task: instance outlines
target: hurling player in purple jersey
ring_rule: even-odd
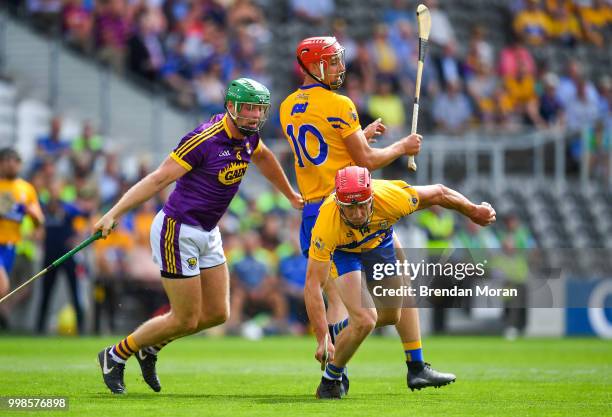
[[[242,78],[230,82],[225,98],[226,112],[215,116],[182,138],[166,160],[153,172],[132,187],[99,221],[95,227],[107,236],[123,214],[152,197],[171,183],[176,182],[176,186],[163,208],[156,216],[151,227],[151,245],[154,259],[160,268],[163,285],[172,309],[164,315],[148,320],[116,345],[105,348],[98,355],[104,381],[112,393],[121,394],[125,392],[124,375],[125,361],[134,354],[139,362],[144,380],[156,392],[162,390],[155,369],[158,352],[171,341],[223,323],[229,316],[229,275],[217,223],[235,195],[251,160],[255,163],[263,175],[289,199],[295,209],[303,208],[303,198],[293,190],[276,158],[260,139],[259,131],[266,119],[270,103],[268,88],[253,80]]]

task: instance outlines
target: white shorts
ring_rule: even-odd
[[[226,262],[218,226],[209,232],[197,226],[182,224],[171,218],[160,209],[151,225],[150,240],[154,262],[159,265],[163,277],[170,278],[192,277],[200,274],[200,270],[220,265]]]

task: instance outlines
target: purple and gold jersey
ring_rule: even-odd
[[[227,124],[228,120],[226,115],[218,114],[183,137],[170,156],[174,160],[189,171],[177,181],[175,187],[163,209],[168,216],[181,223],[194,226],[201,226],[205,231],[210,231],[215,227],[238,190],[240,183],[246,172],[252,155],[261,150],[259,133],[240,139],[232,138]]]

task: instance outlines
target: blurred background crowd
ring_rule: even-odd
[[[276,104],[302,81],[293,53],[297,40],[306,35],[334,34],[346,49],[347,79],[341,93],[348,95],[357,105],[363,127],[380,116],[390,131],[382,143],[408,131],[418,50],[414,1],[376,1],[376,11],[364,2],[332,0],[6,0],[11,13],[45,35],[61,39],[64,46],[111,69],[126,79],[165,97],[179,109],[196,112],[201,120],[223,110],[224,87],[230,79],[240,76],[250,77],[270,86]],[[581,160],[581,135],[587,135],[593,175],[604,183],[608,179],[612,130],[612,80],[608,66],[597,65],[609,61],[612,26],[612,3],[604,0],[516,0],[479,3],[492,16],[491,24],[473,23],[461,9],[465,1],[428,1],[433,25],[422,89],[422,108],[419,131],[456,136],[477,132],[489,134],[543,129],[559,129],[571,138],[567,151],[571,162]],[[48,220],[44,230],[36,230],[26,221],[13,283],[31,275],[39,265],[57,257],[89,234],[91,222],[155,166],[150,158],[139,157],[137,169],[124,170],[120,153],[108,145],[92,123],[83,121],[81,134],[66,138],[60,114],[51,120],[47,134],[36,139],[36,155],[24,157],[24,177],[35,185]],[[243,331],[245,322],[271,333],[303,333],[307,326],[302,296],[306,262],[297,249],[300,217],[280,195],[270,190],[254,196],[241,192],[220,224],[232,279],[231,319],[223,331],[234,334]],[[25,292],[12,305],[35,310],[36,323],[21,323],[18,314],[2,324],[40,332],[55,331],[64,319],[73,324],[67,332],[123,332],[152,314],[164,312],[165,302],[157,268],[150,257],[148,227],[166,195],[161,195],[125,217],[115,233],[66,265],[60,275],[66,276],[72,306],[48,321],[54,277],[42,279],[40,303],[31,308],[22,302],[33,294]],[[508,250],[534,248],[541,243],[519,213],[508,209],[493,228],[484,230],[447,212],[425,211],[398,225],[406,247],[479,247]],[[275,105],[265,129],[267,141],[283,141]],[[291,178],[291,153],[279,154]],[[406,168],[386,171],[384,177],[404,177]]]

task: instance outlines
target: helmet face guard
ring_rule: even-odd
[[[329,83],[327,85],[332,89],[337,89],[341,87],[344,81],[346,72],[345,51],[342,46],[339,51],[333,54],[321,55],[320,68],[321,78],[323,79],[327,78]],[[341,69],[336,72],[330,72],[329,67],[335,64]],[[335,78],[332,82],[331,80]]]
[[[373,213],[373,196],[370,196],[367,200],[360,202],[353,202],[347,203],[340,201],[336,194],[335,201],[339,208],[341,218],[348,226],[354,229],[360,229],[366,227],[370,223]],[[367,216],[364,222],[360,225],[355,224],[349,220],[344,212],[345,207],[363,206],[364,205],[369,205],[368,212]]]
[[[258,133],[266,121],[267,120],[270,104],[263,104],[235,101],[237,102],[232,102],[234,105],[234,112],[227,106],[227,111],[236,127],[242,135],[249,136]],[[256,108],[260,109],[258,117],[251,117],[240,114],[253,112]]]

